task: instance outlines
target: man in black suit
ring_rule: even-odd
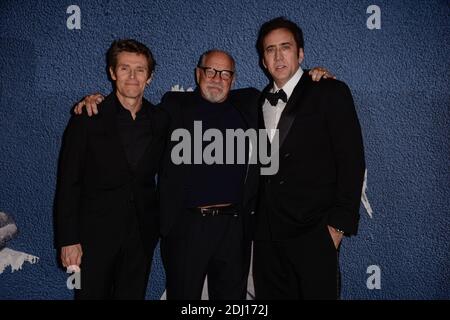
[[[241,130],[257,129],[257,104],[259,93],[256,89],[243,89],[230,91],[235,78],[235,63],[233,58],[222,50],[211,50],[204,53],[199,60],[196,70],[197,89],[193,92],[169,92],[164,95],[160,107],[170,115],[170,134],[179,129],[184,130],[193,138],[188,152],[192,155],[187,162],[180,164],[174,160],[177,141],[172,138],[167,149],[160,179],[161,203],[161,251],[166,273],[168,299],[200,299],[204,281],[207,274],[209,298],[213,300],[224,299],[245,299],[251,247],[251,222],[255,212],[258,172],[256,164],[250,165],[246,153],[244,162],[221,163],[217,162],[208,165],[204,160],[196,163],[194,157],[203,156],[204,147],[209,144],[200,142],[200,154],[195,149],[195,121],[202,126],[202,134],[209,129],[219,130],[224,138],[227,129]],[[228,148],[223,148],[223,159],[227,159]],[[248,144],[244,152],[249,153]]]
[[[154,249],[158,239],[159,227],[156,197],[155,175],[158,171],[166,140],[168,116],[143,98],[145,87],[150,84],[155,64],[152,54],[146,46],[134,40],[114,41],[107,54],[109,70],[115,89],[101,104],[102,112],[99,116],[90,118],[86,115],[72,117],[66,129],[61,152],[56,200],[56,241],[61,250],[61,260],[64,267],[79,266],[81,270],[81,289],[76,291],[76,299],[144,299]]]
[[[276,175],[261,177],[259,201],[254,247],[254,275],[256,299],[338,299],[339,292],[338,248],[344,235],[356,234],[359,215],[359,206],[365,165],[361,132],[350,90],[342,81],[330,80],[313,83],[311,77],[302,71],[300,64],[304,58],[302,30],[294,23],[282,17],[264,23],[260,28],[257,45],[263,66],[273,81],[264,89],[260,103],[260,123],[266,128],[269,141],[278,130],[279,138],[279,169]]]

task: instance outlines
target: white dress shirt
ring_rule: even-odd
[[[273,136],[274,136],[282,113],[287,103],[282,101],[281,98],[278,102],[276,106],[272,106],[266,98],[263,107],[263,114],[264,118],[265,126],[270,142],[272,142]],[[288,101],[300,79],[303,74],[303,71],[300,66],[297,71],[292,77],[282,88],[278,88],[275,82],[273,87],[269,92],[274,93],[281,89],[286,93]]]

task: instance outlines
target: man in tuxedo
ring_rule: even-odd
[[[158,171],[166,140],[168,116],[143,98],[144,90],[151,81],[155,63],[152,53],[145,45],[134,40],[120,40],[112,43],[107,54],[109,72],[115,89],[101,104],[102,112],[99,116],[91,118],[85,114],[71,118],[65,132],[61,151],[56,199],[56,242],[61,251],[61,260],[64,267],[77,266],[81,268],[81,289],[76,291],[75,298],[80,299],[144,299],[154,249],[158,240],[159,226],[156,196],[155,175]]]
[[[328,80],[313,83],[311,77],[300,68],[304,55],[302,30],[294,23],[281,17],[264,23],[260,28],[257,45],[262,64],[272,80],[263,92],[259,104],[261,126],[266,128],[269,141],[277,131],[279,135],[279,170],[275,175],[261,177],[254,247],[254,266],[253,272],[256,299],[337,299],[339,295],[339,280],[338,249],[343,236],[356,234],[359,215],[359,206],[365,166],[361,131],[350,90],[342,81]]]

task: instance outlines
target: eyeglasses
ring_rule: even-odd
[[[199,69],[202,69],[205,75],[208,79],[211,79],[215,78],[216,74],[218,73],[221,79],[224,80],[229,80],[233,77],[234,73],[233,71],[227,70],[218,70],[214,68],[210,67],[206,67],[198,66]]]

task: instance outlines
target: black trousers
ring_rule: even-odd
[[[200,300],[203,286],[206,275],[208,276],[208,292],[210,300],[236,300],[245,299],[250,260],[251,242],[243,238],[243,220],[241,216],[236,217],[228,215],[204,216],[198,213],[186,210],[179,218],[168,235],[161,240],[161,252],[166,274],[167,300]]]
[[[143,300],[145,297],[148,279],[150,272],[153,250],[146,252],[143,246],[135,215],[129,217],[115,230],[111,230],[110,236],[88,241],[82,244],[83,255],[81,266],[81,290],[75,290],[75,299],[80,300],[93,300],[106,299],[129,300]],[[156,236],[153,248],[156,246],[157,238]]]
[[[340,276],[338,264],[338,252],[335,247],[326,225],[322,223],[313,230],[294,239],[278,241],[254,241],[253,272],[256,300],[289,300],[308,299],[321,300],[338,299],[340,287]]]

